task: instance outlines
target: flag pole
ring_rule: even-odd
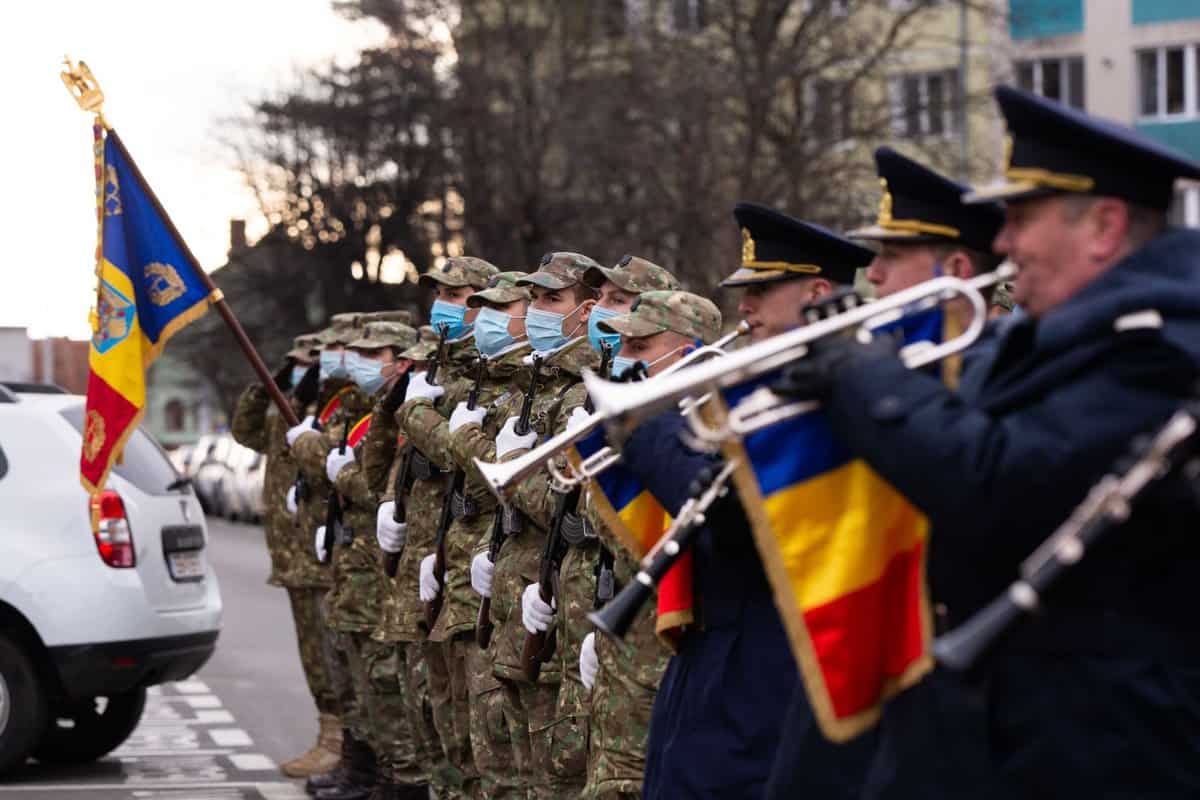
[[[299,425],[299,420],[291,404],[276,384],[268,369],[225,299],[223,293],[202,268],[160,202],[116,131],[110,127],[106,132],[128,164],[148,198],[177,242],[195,273],[208,289],[210,303],[220,314],[256,375],[278,408],[285,421],[291,426]]]
[[[204,284],[209,293],[208,299],[223,319],[253,370],[286,421],[291,426],[299,425],[299,420],[291,404],[276,384],[265,364],[226,301],[222,292],[202,268],[148,183],[117,133],[104,120],[100,110],[105,96],[87,65],[81,61],[74,65],[67,57],[64,61],[66,69],[60,74],[65,86],[82,109],[93,113],[126,160],[148,198],[179,245],[194,272]]]

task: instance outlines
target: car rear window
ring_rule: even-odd
[[[157,442],[139,427],[129,438],[124,447],[123,457],[114,466],[113,471],[146,494],[157,495],[171,494],[165,488],[179,477],[177,472]],[[63,409],[60,413],[82,436],[84,407],[80,405]]]

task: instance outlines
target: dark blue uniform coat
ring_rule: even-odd
[[[1194,389],[1200,362],[1200,232],[1168,230],[1039,320],[1019,319],[1002,331],[991,352],[971,364],[956,395],[932,377],[904,369],[897,359],[883,357],[856,364],[841,375],[826,409],[835,428],[854,451],[925,511],[933,523],[928,568],[932,599],[946,606],[949,624],[958,624],[1006,588],[1023,560],[1063,521],[1137,434],[1155,430]],[[889,704],[867,788],[867,797],[978,797],[990,786],[999,797],[1200,797],[1200,625],[1196,619],[1200,569],[1200,518],[1191,492],[1177,480],[1147,495],[1129,522],[1092,551],[1045,601],[1043,613],[1000,642],[980,674],[966,678],[939,673]],[[1140,325],[1119,332],[1114,321],[1147,310],[1157,311],[1162,325],[1143,314]]]
[[[784,717],[798,680],[798,671],[747,523],[740,512],[710,515],[710,525],[699,533],[694,550],[694,583],[701,629],[685,635],[678,653],[669,663],[655,700],[647,748],[647,767],[643,792],[644,800],[685,800],[689,798],[755,800],[761,798],[775,754]],[[688,498],[688,487],[701,469],[713,463],[713,457],[696,453],[683,446],[678,436],[684,422],[674,413],[660,416],[640,427],[622,449],[623,463],[638,474],[647,488],[670,513],[675,514]]]

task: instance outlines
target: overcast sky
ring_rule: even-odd
[[[158,0],[39,0],[7,15],[0,36],[0,70],[4,87],[0,121],[1,186],[0,326],[29,326],[31,336],[88,337],[87,315],[95,297],[94,256],[96,229],[90,117],[73,102],[59,79],[64,54],[87,62],[106,93],[105,116],[123,140],[198,259],[209,270],[225,262],[230,217],[250,217],[252,235],[265,227],[219,139],[222,120],[243,113],[248,100],[288,84],[299,69],[334,58],[346,59],[383,35],[377,25],[349,23],[332,12],[328,0],[207,0],[201,3]]]

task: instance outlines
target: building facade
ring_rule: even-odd
[[[1008,17],[1013,79],[1017,85],[1077,108],[1133,126],[1146,135],[1200,160],[1200,0],[1010,0]],[[1175,223],[1200,226],[1200,186],[1180,186],[1172,216]]]

